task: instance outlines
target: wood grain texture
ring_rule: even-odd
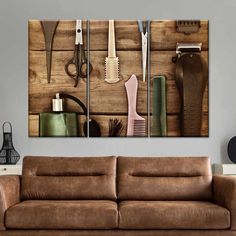
[[[109,119],[113,119],[116,118],[122,120],[124,127],[122,131],[121,136],[124,137],[126,136],[127,122],[127,116],[119,115],[92,115],[91,118],[95,119],[99,124],[101,128],[101,133],[102,137],[108,137],[109,125]],[[168,115],[167,118],[168,136],[171,137],[176,137],[180,135],[179,118],[177,115]],[[39,135],[39,131],[38,127],[39,121],[39,115],[34,115],[30,114],[29,117],[29,123],[31,124],[29,127],[29,136],[32,137],[38,137]],[[203,136],[207,136],[208,134],[208,118],[204,113],[203,118],[203,122],[201,134]],[[85,120],[85,116],[78,115],[79,129],[79,136],[84,137],[82,126]],[[144,116],[142,117],[146,118],[148,117]]]
[[[175,75],[175,70],[176,66],[175,63],[172,62],[172,58],[177,55],[175,54],[177,53],[170,51],[151,51],[151,57],[150,61],[151,67],[151,77],[155,75],[164,75],[168,78],[166,79],[173,79],[174,81]],[[204,59],[208,65],[208,51],[203,51],[201,54]]]
[[[171,20],[159,21],[153,20],[151,23],[151,50],[175,50],[176,46],[176,42],[203,42],[203,50],[208,50],[208,21],[201,21],[201,27],[198,33],[187,35],[181,33],[177,33],[175,29],[175,21]],[[133,20],[115,20],[116,40],[116,50],[141,50],[141,45],[140,34],[137,21]],[[54,39],[53,50],[73,50],[75,39],[75,21],[63,21],[65,20],[59,22]],[[96,51],[100,50],[107,51],[108,43],[108,21],[102,20],[90,20],[90,50]],[[36,20],[29,20],[29,50],[45,50],[45,45],[42,31],[40,21]],[[86,25],[84,20],[83,22],[83,33],[84,45],[86,45]]]
[[[74,50],[75,40],[75,33],[76,21],[74,20],[62,20],[64,21],[59,21],[54,37],[52,50],[59,50],[61,51],[66,50]],[[29,38],[28,44],[29,50],[45,50],[45,42],[43,33],[40,22],[39,20],[29,20],[28,23],[28,33],[29,31],[28,40]],[[86,49],[87,41],[87,36],[86,21],[82,21],[83,35],[83,40],[84,46]]]
[[[28,136],[31,137],[39,137],[39,115],[35,115],[31,114],[31,116],[29,113],[28,120]]]
[[[179,115],[167,115],[167,137],[181,137],[180,124],[180,120]],[[204,113],[202,115],[202,122],[201,133],[201,137],[208,137],[209,133],[209,123],[208,114]],[[152,126],[150,123],[150,127],[152,131]],[[150,133],[151,137],[154,137],[156,136],[152,136],[152,132],[151,135]],[[151,119],[152,121],[152,117],[151,115]]]
[[[171,20],[166,20],[164,21],[152,21],[151,24],[151,50],[174,50],[176,49],[176,45],[177,41],[179,43],[183,42],[188,43],[197,43],[201,42],[202,44],[202,50],[208,50],[208,31],[209,25],[207,20],[202,20],[200,23],[201,26],[198,32],[188,35],[181,33],[176,32],[176,25],[175,21]]]
[[[90,77],[90,108],[92,113],[119,114],[127,113],[127,98],[124,84],[135,71],[139,81],[138,98],[137,111],[142,114],[147,114],[147,83],[142,83],[141,52],[137,51],[121,51],[117,53],[120,58],[120,69],[121,81],[116,84],[109,84],[104,81],[104,60],[107,52],[91,52],[91,62],[93,66],[93,70]],[[51,111],[51,100],[57,92],[67,92],[79,98],[86,104],[86,80],[81,79],[77,88],[73,88],[74,81],[66,75],[64,68],[64,64],[72,56],[73,52],[71,51],[58,51],[53,52],[54,63],[52,63],[51,82],[49,85],[47,82],[45,60],[45,56],[43,52],[34,52],[32,50],[29,54],[30,61],[29,70],[29,111],[32,113]],[[152,76],[158,74],[167,76],[167,114],[174,114],[179,113],[180,109],[179,94],[174,79],[174,73],[175,67],[174,63],[170,63],[171,59],[175,52],[165,52],[159,55],[159,52],[152,52]],[[208,112],[208,90],[207,88],[204,96],[203,111]],[[78,106],[74,102],[68,107],[70,111],[78,111]],[[207,57],[207,52],[202,53],[206,59]]]
[[[112,119],[118,119],[122,121],[124,127],[120,136],[122,137],[126,137],[127,129],[127,115],[91,115],[92,118],[96,120],[99,124],[101,128],[101,136],[104,137],[108,137],[109,133],[109,120]],[[147,122],[147,116],[141,116],[146,119]],[[147,132],[147,125],[146,127],[146,134]]]
[[[104,81],[105,71],[105,57],[107,56],[108,36],[108,21],[100,21],[96,20],[90,22],[90,57],[93,68],[90,78],[90,110],[91,114],[100,124],[102,128],[102,136],[108,136],[108,122],[110,118],[121,118],[126,125],[127,119],[127,98],[124,84],[130,77],[134,73],[138,77],[139,83],[137,106],[138,113],[147,116],[147,83],[142,82],[141,39],[137,21],[115,21],[117,55],[120,59],[120,71],[121,79],[119,83],[115,84],[108,84]],[[78,87],[74,88],[74,81],[68,77],[64,70],[64,66],[73,55],[75,36],[75,21],[60,21],[55,34],[52,55],[52,60],[51,83],[47,83],[45,48],[44,38],[39,20],[31,20],[29,23],[29,129],[29,136],[38,136],[38,113],[51,111],[51,100],[57,92],[61,92],[68,93],[77,97],[86,104],[87,88],[86,80],[80,80]],[[199,32],[195,34],[187,35],[175,32],[175,21],[152,21],[151,26],[151,77],[155,75],[165,75],[167,78],[167,90],[168,136],[180,136],[179,122],[180,102],[178,91],[174,80],[175,74],[175,65],[172,61],[172,57],[175,56],[176,42],[203,42],[203,50],[202,55],[208,63],[208,21],[201,21],[201,27]],[[208,86],[204,92],[203,107],[203,111],[202,136],[208,136]],[[67,111],[75,111],[83,115],[83,113],[79,106],[71,101],[67,101]],[[83,37],[85,48],[87,42],[85,21],[83,21]],[[125,131],[121,134],[125,137]]]
[[[55,96],[56,93],[68,93],[79,98],[86,105],[86,80],[80,79],[78,87],[74,88],[74,80],[69,77],[65,72],[64,68],[64,64],[73,56],[73,52],[68,51],[54,51],[52,55],[53,59],[51,71],[51,83],[49,84],[47,83],[46,66],[46,61],[44,52],[40,51],[30,51],[29,56],[30,63],[29,64],[29,112],[31,113],[50,112],[52,109],[52,100]],[[83,110],[79,109],[77,103],[71,103],[73,104],[68,106],[68,107],[72,106],[74,111],[80,112]]]

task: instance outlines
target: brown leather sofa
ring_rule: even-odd
[[[236,235],[236,177],[212,176],[210,161],[205,157],[158,158],[110,157],[73,158],[53,157],[24,157],[22,176],[0,176],[0,236],[131,236],[227,236]]]

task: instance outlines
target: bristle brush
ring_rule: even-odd
[[[110,119],[109,122],[109,137],[118,137],[120,136],[122,131],[123,131],[124,126],[122,120],[118,120],[117,118],[115,119]]]
[[[108,52],[108,57],[106,57],[105,62],[105,81],[108,83],[115,83],[119,81],[119,59],[120,58],[116,57],[115,37],[114,21],[115,20],[109,20],[109,33]]]
[[[128,100],[128,119],[127,132],[127,136],[146,136],[146,122],[144,118],[137,114],[136,107],[137,97],[138,81],[136,76],[134,75],[132,75],[130,79],[125,83],[125,86],[127,94]]]

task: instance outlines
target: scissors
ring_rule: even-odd
[[[85,53],[83,44],[82,25],[82,20],[76,20],[76,34],[75,41],[74,56],[66,63],[65,67],[65,71],[70,78],[74,79],[75,83],[74,87],[77,87],[78,83],[80,78],[86,78],[88,74],[89,73],[90,74],[92,70],[92,65],[89,63],[88,62],[86,56],[85,58]],[[88,64],[89,66],[89,71],[88,70]]]
[[[146,73],[147,61],[147,55],[148,49],[147,51],[148,43],[148,35],[150,27],[150,21],[143,22],[142,20],[138,20],[138,24],[140,33],[141,33],[142,45],[142,60],[143,76],[143,82],[145,82]],[[144,26],[143,24],[144,22]]]

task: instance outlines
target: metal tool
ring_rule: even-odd
[[[176,31],[179,33],[183,33],[187,35],[189,35],[193,33],[197,33],[199,30],[201,26],[201,24],[200,20],[179,20],[177,21],[176,22]]]
[[[176,53],[180,58],[181,53],[188,52],[201,52],[202,47],[202,43],[177,43],[176,48]]]
[[[40,21],[43,32],[45,41],[46,57],[47,76],[47,80],[49,84],[50,82],[51,72],[52,50],[53,40],[59,21]]]
[[[201,54],[201,43],[177,43],[176,50],[177,56],[172,59],[176,64],[175,74],[175,78],[176,84],[180,94],[181,102],[181,114],[180,119],[181,131],[181,135],[191,137],[201,136],[202,118],[202,105],[205,88],[208,82],[208,67],[204,59]]]
[[[143,82],[145,82],[146,73],[147,63],[148,45],[148,41],[150,26],[150,21],[148,20],[144,22],[142,20],[138,20],[138,24],[140,33],[141,33],[142,47],[142,59],[143,77]]]
[[[70,59],[65,66],[65,71],[69,77],[71,77],[75,82],[74,88],[75,87],[79,84],[78,83],[80,78],[86,78],[88,73],[90,74],[92,70],[92,65],[88,62],[86,56],[85,58],[85,53],[83,43],[82,24],[82,20],[76,20],[76,32],[75,43],[74,54],[73,58]],[[88,63],[89,65],[89,70],[88,67]]]

